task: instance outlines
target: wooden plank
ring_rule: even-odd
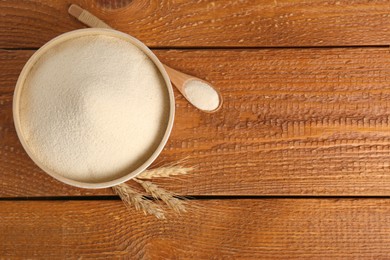
[[[0,48],[36,48],[59,34],[83,27],[66,13],[70,3],[76,3],[89,10],[107,22],[113,27],[130,34],[140,39],[150,46],[182,47],[195,46],[219,46],[240,47],[249,46],[253,47],[266,46],[330,46],[353,45],[388,45],[390,41],[389,18],[390,6],[386,0],[378,1],[356,0],[321,0],[311,1],[299,0],[293,1],[287,0],[205,1],[171,1],[165,0],[141,1],[119,0],[114,1],[92,0],[85,1],[81,0],[34,0],[16,1],[9,0],[0,2]]]
[[[173,162],[188,157],[187,165],[198,167],[194,174],[177,179],[159,180],[160,185],[184,195],[390,195],[390,86],[390,55],[387,48],[316,49],[245,50],[190,50],[174,51],[160,50],[155,53],[167,64],[210,81],[220,89],[225,99],[224,105],[220,112],[213,114],[202,113],[193,108],[177,93],[177,111],[172,135],[158,162]],[[0,161],[0,195],[4,197],[13,196],[53,196],[111,194],[110,190],[86,191],[61,185],[44,174],[29,160],[18,141],[13,125],[11,111],[12,93],[19,71],[32,51],[1,51],[0,56]]]
[[[294,258],[305,259],[357,258],[386,259],[390,257],[390,201],[385,199],[254,199],[252,200],[228,200],[190,201],[197,204],[197,208],[184,215],[163,221],[126,210],[120,201],[24,201],[0,202],[0,255],[4,258],[61,258],[103,258],[127,257],[134,259],[278,259]]]

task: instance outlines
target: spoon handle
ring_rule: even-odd
[[[169,76],[171,81],[176,87],[180,92],[182,95],[186,97],[186,94],[184,89],[185,83],[189,80],[193,78],[195,79],[194,77],[184,73],[176,70],[164,64],[163,65]]]
[[[68,11],[71,15],[77,18],[78,20],[92,28],[101,28],[114,29],[86,10],[78,6],[78,5],[73,4],[69,7]]]

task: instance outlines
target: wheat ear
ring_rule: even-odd
[[[147,179],[160,178],[173,176],[178,175],[184,175],[189,173],[194,169],[190,167],[184,167],[176,165],[172,165],[174,166],[169,166],[146,170],[137,176],[138,179]]]
[[[171,192],[159,187],[155,184],[149,181],[143,181],[135,178],[134,180],[140,184],[145,190],[147,192],[151,194],[155,199],[159,199],[164,202],[167,206],[173,210],[178,213],[186,212],[185,203],[183,199],[181,198],[177,198],[177,196]]]
[[[140,210],[144,212],[145,216],[146,215],[148,214],[153,215],[159,219],[165,219],[165,217],[163,209],[158,206],[157,204],[152,201],[149,200],[126,184],[124,183],[123,183],[116,186],[112,187],[113,191],[118,195],[119,195],[122,200],[125,204],[125,205],[129,207],[134,206],[136,210]]]

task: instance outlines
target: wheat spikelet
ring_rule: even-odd
[[[142,179],[162,178],[167,177],[178,175],[184,175],[189,173],[194,169],[190,167],[185,167],[177,165],[171,165],[173,166],[169,166],[146,170],[137,176],[137,178]]]
[[[147,199],[141,194],[134,190],[126,184],[124,183],[123,183],[116,186],[112,187],[113,191],[120,196],[120,197],[125,204],[126,206],[131,207],[129,206],[134,206],[136,210],[140,210],[144,212],[145,216],[146,215],[148,214],[153,215],[159,219],[165,219],[164,211],[155,203],[154,202]]]
[[[181,199],[176,196],[172,193],[164,189],[159,187],[155,184],[149,181],[144,181],[137,179],[133,179],[137,182],[149,193],[156,199],[160,199],[162,201],[172,209],[176,212],[179,213],[186,212],[185,206],[185,202]]]

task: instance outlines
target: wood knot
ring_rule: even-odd
[[[119,9],[125,7],[131,3],[133,1],[131,0],[96,0],[96,1],[98,5],[99,6],[105,9]]]

